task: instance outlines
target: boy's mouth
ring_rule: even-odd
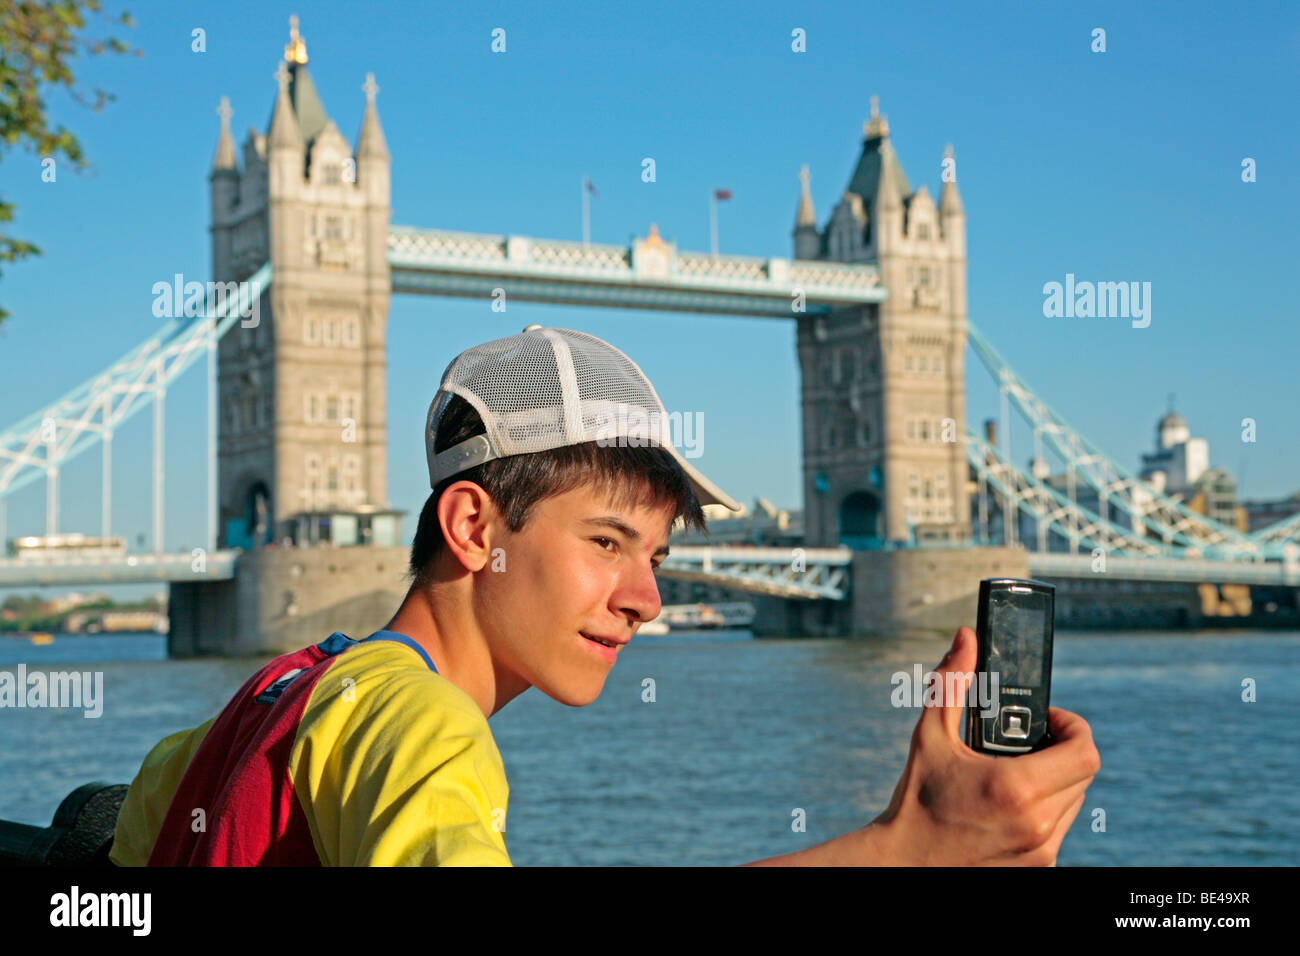
[[[595,637],[584,632],[579,632],[584,638],[607,647],[615,647],[620,646],[621,643],[627,643]]]

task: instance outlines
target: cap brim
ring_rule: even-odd
[[[734,512],[741,512],[744,508],[687,461],[671,443],[664,444],[682,467],[690,482],[697,499],[701,505],[720,504]]]

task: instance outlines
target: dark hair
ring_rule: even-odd
[[[446,545],[437,516],[437,503],[448,486],[464,479],[480,485],[501,511],[511,532],[519,532],[537,503],[589,483],[608,493],[617,505],[660,504],[673,506],[673,524],[682,519],[686,525],[702,532],[707,531],[703,511],[680,464],[663,447],[627,447],[591,442],[492,460],[445,478],[435,487],[422,508],[412,548],[408,575],[416,587],[426,584],[432,563]],[[441,452],[487,430],[475,408],[459,396],[453,396],[446,409],[435,442],[435,452]]]

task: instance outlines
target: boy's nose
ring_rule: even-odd
[[[652,620],[660,614],[661,604],[657,581],[652,568],[646,565],[632,573],[632,577],[615,595],[619,613],[627,616],[633,624]]]

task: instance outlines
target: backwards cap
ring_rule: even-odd
[[[631,359],[609,343],[583,332],[529,324],[523,332],[467,349],[448,365],[427,416],[425,438],[431,488],[448,477],[491,460],[585,443],[653,445],[665,448],[682,467],[700,504],[720,504],[737,513],[742,507],[682,457],[672,443],[666,410],[649,380]],[[434,450],[438,427],[452,397],[458,395],[477,411],[487,431],[438,453]]]

